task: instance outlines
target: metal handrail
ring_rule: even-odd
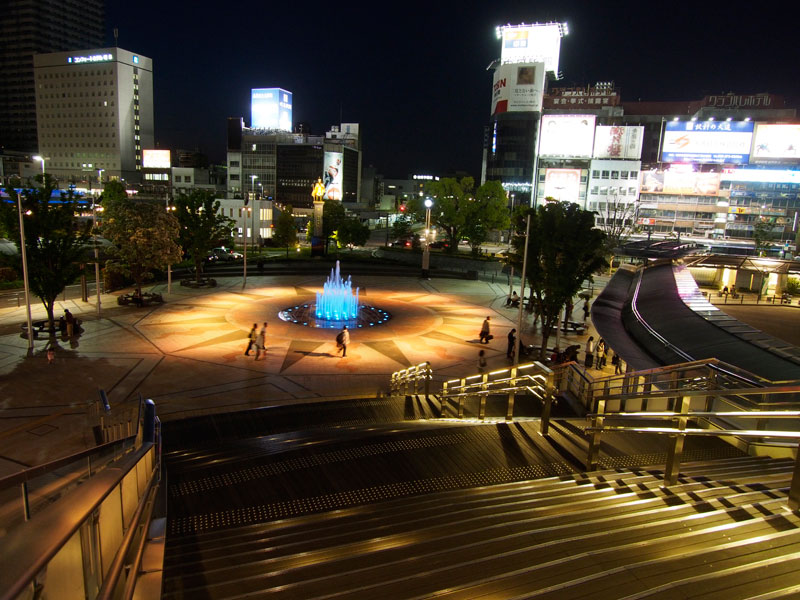
[[[391,375],[390,386],[390,392],[394,394],[400,393],[402,387],[404,394],[409,395],[409,387],[413,382],[413,394],[418,394],[418,385],[420,381],[424,382],[424,392],[427,399],[430,391],[430,382],[433,377],[433,371],[430,362],[426,362],[395,372]]]

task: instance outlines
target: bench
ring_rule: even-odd
[[[567,321],[562,324],[562,331],[567,332],[570,330],[575,333],[579,334],[584,333],[586,329],[586,325],[582,322],[572,321]]]
[[[48,321],[44,320],[42,321],[32,321],[33,339],[38,339],[40,333],[44,333],[46,330],[49,334]],[[28,338],[28,328],[27,322],[21,324],[22,333],[21,336],[26,339]]]

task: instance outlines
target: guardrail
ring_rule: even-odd
[[[144,413],[144,427],[137,427],[136,436],[101,446],[0,480],[8,489],[44,477],[59,489],[58,501],[46,495],[40,509],[34,512],[25,507],[26,521],[8,530],[0,545],[0,599],[52,597],[69,600],[73,598],[128,598],[132,596],[160,477],[160,428],[152,401],[146,401]],[[69,476],[57,471],[60,467],[81,462],[86,463],[85,479],[79,487],[72,481],[69,490],[57,484],[62,480],[75,478],[81,471]],[[103,469],[97,472],[97,455],[112,450],[116,459],[102,463]],[[125,451],[118,457],[116,451],[123,446]],[[23,506],[29,502],[23,493]],[[132,442],[133,448],[124,447]]]
[[[549,418],[553,400],[552,371],[538,361],[525,364],[486,373],[445,381],[440,395],[441,405],[440,416],[445,417],[449,399],[457,400],[457,418],[463,418],[465,399],[477,397],[479,399],[478,418],[485,421],[487,398],[492,395],[507,395],[505,420],[513,420],[515,399],[518,394],[530,395],[542,402],[541,431],[546,434],[549,427]]]
[[[595,469],[598,464],[601,434],[605,432],[646,433],[671,436],[664,473],[664,484],[668,486],[677,483],[683,450],[684,441],[687,436],[704,436],[727,437],[755,439],[800,440],[800,431],[794,430],[760,429],[750,429],[713,427],[713,423],[721,421],[757,419],[760,424],[772,419],[786,419],[797,420],[800,416],[800,410],[766,411],[757,410],[749,411],[689,411],[690,397],[683,397],[678,411],[607,413],[601,411],[586,416],[593,422],[585,431],[590,433],[589,455],[587,461],[587,469]],[[789,507],[793,510],[800,510],[800,447],[796,448],[795,465],[789,495]],[[634,420],[638,421],[657,420],[674,420],[674,427],[613,426],[606,424],[605,420]],[[688,427],[690,420],[700,420],[712,425],[708,428]]]
[[[424,362],[406,369],[395,372],[391,375],[390,390],[391,394],[403,394],[408,395],[409,393],[418,394],[420,383],[422,383],[426,400],[430,392],[430,385],[433,375],[432,367],[429,362]],[[413,392],[410,391],[413,384]]]

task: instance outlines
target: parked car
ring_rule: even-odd
[[[243,258],[242,254],[224,247],[213,248],[212,253],[221,261],[229,261],[238,259]]]
[[[449,248],[449,242],[445,240],[437,240],[439,241],[430,242],[429,247],[433,249],[444,249]]]
[[[395,247],[408,248],[412,248],[413,243],[411,238],[400,238],[391,242],[390,246]]]

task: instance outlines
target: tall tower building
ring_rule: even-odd
[[[47,172],[59,178],[85,180],[95,177],[100,168],[104,171],[103,178],[119,178],[136,184],[141,180],[142,148],[154,148],[153,73],[151,59],[120,48],[101,48],[75,52],[62,52],[36,55],[34,59],[36,88],[35,107],[39,118],[38,137],[39,154],[45,157]]]
[[[0,14],[0,113],[0,150],[32,153],[37,151],[37,127],[34,79],[34,54],[102,47],[105,43],[105,0],[83,0],[79,2],[63,0],[4,0]]]

